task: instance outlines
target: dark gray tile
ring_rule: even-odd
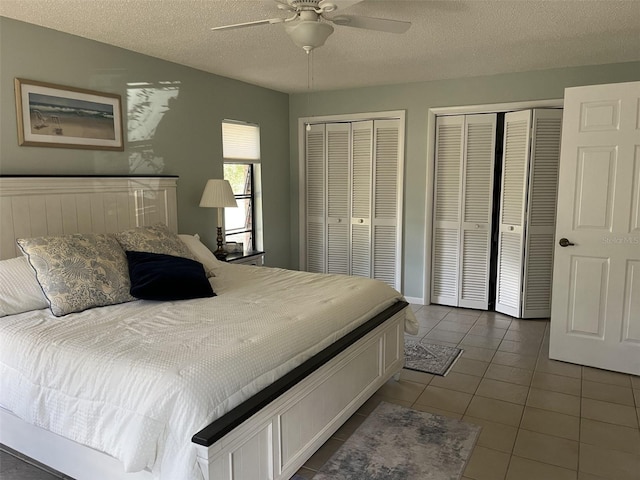
[[[0,478],[3,480],[60,480],[64,476],[56,476],[51,473],[33,465],[2,450],[0,450]]]

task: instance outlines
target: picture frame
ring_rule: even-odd
[[[124,151],[121,99],[120,95],[89,90],[24,79],[15,78],[15,88],[18,134],[18,143],[22,146],[31,146]]]

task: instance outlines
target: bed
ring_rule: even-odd
[[[400,293],[375,280],[219,263],[194,234],[177,236],[204,267],[216,296],[173,301],[133,300],[55,316],[55,304],[0,317],[0,443],[77,479],[167,479],[274,480],[287,479],[387,380],[403,368],[404,331],[416,331],[415,319]],[[115,234],[157,224],[177,233],[176,177],[63,177],[41,178],[5,177],[0,178],[0,258],[26,263],[16,245],[16,238],[46,237],[72,233]]]

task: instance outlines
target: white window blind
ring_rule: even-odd
[[[260,129],[258,125],[251,124],[227,120],[222,122],[223,156],[226,162],[235,162],[254,163],[260,161]]]

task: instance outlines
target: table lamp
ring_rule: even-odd
[[[223,236],[222,232],[223,216],[223,208],[228,207],[237,207],[237,203],[230,184],[227,180],[221,179],[208,179],[200,201],[199,207],[218,208],[217,237],[217,249],[214,253],[215,256],[221,259],[225,258],[227,254],[223,247]]]

